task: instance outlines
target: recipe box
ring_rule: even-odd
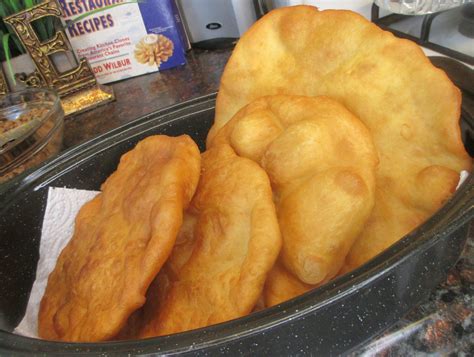
[[[163,70],[185,64],[184,31],[175,2],[171,0],[150,0],[135,2],[129,2],[122,0],[94,0],[88,1],[66,0],[59,0],[60,5],[66,26],[65,31],[70,41],[77,58],[87,58],[99,83],[108,83],[144,74]]]

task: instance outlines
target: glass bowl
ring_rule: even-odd
[[[34,167],[59,152],[62,146],[63,136],[64,113],[57,94],[49,90],[43,89],[29,89],[18,92],[7,94],[0,98],[0,184],[5,182],[28,169]]]

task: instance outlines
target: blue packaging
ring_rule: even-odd
[[[99,83],[108,83],[152,72],[164,70],[185,64],[185,53],[183,41],[182,25],[173,0],[142,0],[138,2],[129,2],[122,0],[59,0],[67,27],[65,31],[78,58],[87,58]],[[89,16],[81,17],[89,12]]]

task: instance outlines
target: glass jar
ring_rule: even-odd
[[[56,93],[45,89],[29,89],[19,92],[7,94],[0,97],[0,185],[26,170],[39,164],[59,152],[62,146],[63,136],[64,113],[59,98]]]
[[[381,8],[388,10],[391,12],[396,13],[408,15],[419,15],[438,12],[446,10],[463,5],[464,4],[473,2],[473,0],[375,0],[374,2]]]

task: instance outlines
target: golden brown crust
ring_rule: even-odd
[[[69,341],[100,341],[112,338],[122,327],[130,314],[144,303],[146,290],[170,253],[181,225],[183,211],[189,203],[197,185],[200,171],[200,156],[199,149],[189,136],[184,135],[179,137],[153,136],[140,141],[135,148],[122,156],[118,168],[103,184],[101,193],[82,207],[76,219],[74,236],[61,253],[54,270],[50,275],[39,313],[39,336],[46,339]]]
[[[303,294],[318,286],[316,285],[305,284],[292,274],[288,272],[280,262],[277,262],[270,272],[266,281],[263,294],[264,302],[264,307],[270,307],[286,301]]]
[[[174,265],[178,270],[165,299],[160,305],[158,314],[142,330],[139,337],[147,337],[174,333],[202,327],[240,317],[251,312],[261,295],[265,279],[280,251],[281,241],[270,184],[267,175],[259,166],[250,160],[238,157],[228,145],[218,145],[204,153],[202,159],[202,175],[188,214],[195,216],[194,237],[195,241],[191,256],[179,270],[180,263]],[[172,254],[182,255],[176,251]]]
[[[175,244],[171,253],[165,264],[151,284],[146,293],[146,303],[138,310],[131,315],[124,327],[113,340],[127,340],[139,338],[140,332],[145,326],[156,323],[156,319],[168,294],[173,282],[176,282],[179,278],[179,274],[182,268],[190,258],[195,246],[195,239],[194,230],[196,223],[196,216],[195,207],[190,206],[184,215],[183,222],[177,237]]]
[[[375,187],[375,170],[378,159],[369,131],[358,119],[337,102],[326,97],[314,97],[275,95],[258,99],[241,109],[216,135],[211,146],[222,143],[230,143],[239,155],[255,160],[265,169],[271,181],[283,240],[281,260],[286,269],[306,284],[319,284],[329,280],[339,272],[350,249],[370,215],[374,205]]]
[[[325,95],[337,100],[358,117],[370,129],[380,160],[377,175],[377,190],[374,214],[349,255],[346,269],[353,269],[395,242],[435,212],[454,190],[456,183],[455,176],[462,170],[471,170],[471,161],[462,144],[459,125],[461,95],[443,71],[433,66],[420,48],[413,42],[397,38],[390,33],[382,30],[359,15],[349,11],[331,10],[319,11],[308,5],[274,10],[257,22],[239,41],[224,71],[217,100],[215,123],[208,137],[208,146],[222,127],[244,106],[262,96],[281,94],[316,96]],[[441,173],[441,178],[434,180],[430,173]]]

